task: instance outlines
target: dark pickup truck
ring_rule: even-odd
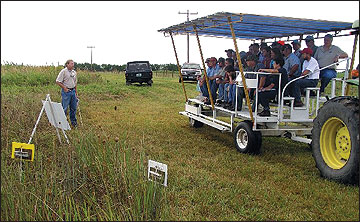
[[[153,74],[151,68],[149,61],[134,61],[132,62],[128,62],[126,68],[125,74],[126,80],[126,85],[130,85],[132,83],[137,82],[141,84],[145,82],[146,83],[150,86],[151,86],[153,82],[152,79]]]

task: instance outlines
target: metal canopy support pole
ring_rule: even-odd
[[[196,34],[200,54],[202,63],[204,68],[204,74],[206,82],[209,95],[212,108],[212,110],[216,109],[214,108],[214,104],[211,92],[208,78],[206,70],[206,68],[204,60],[202,51],[200,42],[198,34],[196,27],[196,25],[194,25],[193,28]]]
[[[183,78],[181,72],[181,70],[177,54],[175,44],[173,38],[172,32],[170,32],[170,34],[172,42],[175,55],[177,63],[177,67],[179,72],[179,76],[180,76],[183,89],[186,101],[186,103],[188,99],[187,96],[184,83]]]
[[[356,50],[359,34],[356,34],[355,37],[354,42],[352,55],[350,68],[349,71],[348,79],[352,79],[352,75],[351,73],[353,69],[355,57]],[[349,95],[349,89],[350,89],[347,83],[346,86],[345,95]]]
[[[244,90],[247,104],[249,109],[251,121],[254,123],[254,119],[251,106],[249,97],[248,92],[247,85],[246,87],[246,82],[243,70],[243,68],[237,45],[236,39],[233,26],[232,24],[231,17],[228,17],[228,21],[232,34],[232,36],[236,53],[239,64],[240,74],[241,74]]]

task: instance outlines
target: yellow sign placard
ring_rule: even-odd
[[[12,142],[12,153],[11,158],[15,159],[15,158],[24,160],[29,161],[33,161],[35,148],[34,144]]]

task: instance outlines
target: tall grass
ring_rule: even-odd
[[[64,68],[60,66],[54,67],[56,66],[44,66],[40,67],[24,66],[11,65],[7,64],[1,66],[1,81],[2,85],[11,86],[17,85],[18,86],[33,86],[37,87],[40,86],[51,85],[55,83],[55,80],[60,71]],[[101,78],[99,74],[86,71],[78,71],[78,81],[82,83],[82,84],[99,83],[101,82]]]
[[[6,67],[2,70],[1,127],[1,220],[21,221],[38,220],[46,221],[61,220],[71,221],[76,220],[155,220],[160,218],[161,214],[159,208],[164,200],[162,194],[162,187],[155,183],[147,181],[146,167],[147,161],[143,152],[133,152],[134,148],[128,145],[125,134],[116,139],[100,129],[96,129],[92,126],[67,132],[72,145],[60,144],[55,134],[54,128],[49,125],[45,114],[42,116],[32,143],[35,143],[35,162],[23,162],[23,174],[20,173],[19,161],[11,159],[11,142],[27,142],[42,106],[41,101],[45,96],[44,92],[30,92],[31,82],[22,83],[21,76],[29,76],[29,79],[36,79],[46,86],[48,80],[54,81],[56,77],[48,68]],[[92,84],[103,81],[98,74],[82,75],[78,82]],[[49,91],[53,92],[58,91],[58,86],[50,86]],[[61,97],[54,95],[51,99],[59,101]],[[2,79],[8,76],[4,84]],[[16,86],[24,90],[15,90]],[[44,79],[38,78],[45,75]]]
[[[50,93],[53,101],[60,101],[59,87],[54,84],[35,87],[2,84],[1,123],[1,220],[276,220],[359,221],[359,187],[344,185],[321,178],[307,144],[299,143],[283,138],[263,137],[262,154],[257,156],[245,155],[236,151],[232,135],[206,126],[196,129],[189,127],[188,119],[177,113],[185,108],[182,87],[177,78],[155,76],[153,86],[125,85],[124,75],[116,73],[100,74],[99,82],[79,83],[80,102],[84,125],[67,132],[72,142],[71,146],[58,144],[54,128],[50,126],[45,116],[42,117],[33,141],[36,150],[35,161],[25,163],[22,183],[19,179],[18,162],[10,159],[11,141],[27,142],[32,129],[41,108],[40,100],[45,98],[45,93]],[[148,158],[167,164],[169,168],[168,188],[164,188],[146,180],[145,169]],[[186,83],[187,96],[191,99],[197,95],[195,83]],[[5,76],[12,73],[2,72]]]

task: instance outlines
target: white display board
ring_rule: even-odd
[[[55,127],[65,130],[71,130],[71,128],[68,122],[66,117],[62,106],[61,103],[53,102],[51,102],[53,111],[53,114],[52,114],[50,106],[49,101],[46,101],[42,100],[43,106],[45,102],[45,108],[46,114],[50,123]],[[55,124],[54,117],[55,117],[57,124],[56,126]]]

